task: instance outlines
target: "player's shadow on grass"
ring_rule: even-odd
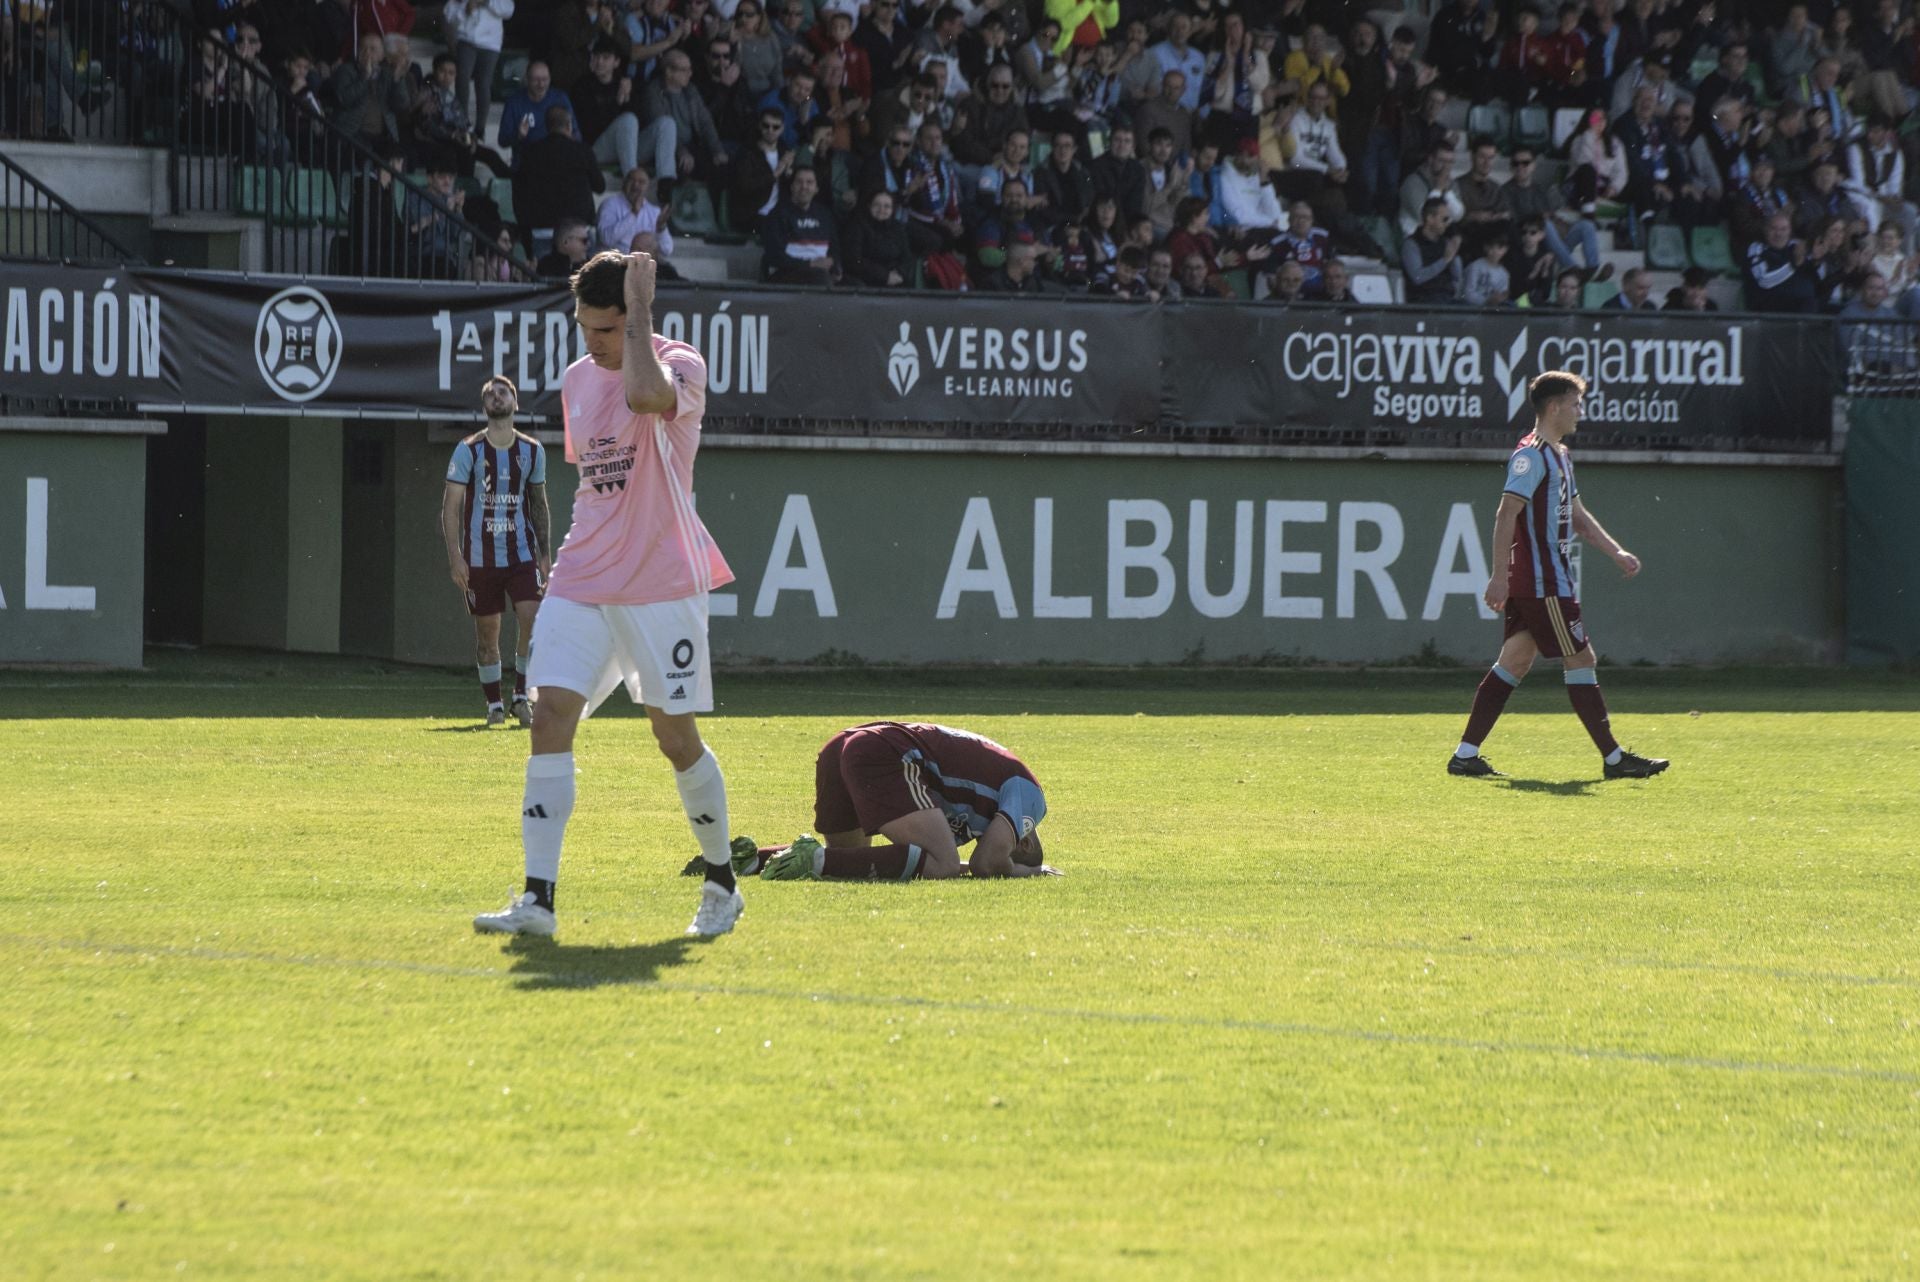
[[[1600,780],[1584,779],[1557,782],[1509,777],[1495,781],[1507,790],[1563,796],[1586,796]]]
[[[426,727],[426,732],[433,733],[463,733],[486,732],[498,728],[489,726],[482,722],[448,725],[438,725]]]
[[[568,945],[526,936],[516,937],[503,950],[512,962],[509,970],[522,990],[590,989],[604,986],[647,984],[658,979],[662,971],[689,961],[691,951],[712,941],[704,938],[680,935],[649,943],[626,945]]]

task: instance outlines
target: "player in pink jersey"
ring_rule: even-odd
[[[1640,559],[1615,540],[1581,502],[1566,441],[1578,430],[1587,384],[1579,375],[1548,370],[1528,385],[1537,425],[1510,456],[1493,536],[1494,570],[1484,594],[1487,606],[1505,615],[1504,638],[1498,661],[1479,685],[1463,737],[1447,767],[1450,775],[1473,777],[1499,776],[1479,750],[1512,693],[1540,656],[1561,660],[1569,700],[1602,756],[1604,778],[1648,778],[1668,768],[1667,760],[1643,757],[1621,747],[1612,735],[1608,711],[1598,683],[1596,654],[1581,618],[1570,560],[1571,539],[1577,535],[1615,561],[1629,580],[1641,571]]]
[[[651,320],[657,264],[645,253],[602,252],[572,277],[576,319],[589,355],[568,368],[562,382],[566,458],[580,467],[571,527],[560,549],[534,630],[528,680],[536,695],[522,814],[526,889],[503,910],[473,919],[482,932],[549,935],[555,932],[554,895],[563,837],[576,798],[573,744],[578,725],[619,684],[645,706],[658,746],[674,767],[680,798],[707,867],[701,902],[687,933],[710,937],[731,931],[743,907],[730,863],[726,786],[716,759],[701,739],[695,715],[713,709],[707,630],[709,593],[734,577],[694,509],[693,477],[706,389],[706,363],[692,346],[655,336]]]

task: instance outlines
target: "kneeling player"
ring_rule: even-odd
[[[830,738],[817,757],[815,829],[822,840],[804,836],[784,850],[760,852],[747,837],[735,841],[735,868],[749,872],[764,862],[760,875],[769,880],[825,878],[907,880],[926,878],[1028,876],[1054,872],[1044,865],[1037,827],[1048,811],[1043,792],[1028,767],[1002,745],[967,731],[932,724],[875,722],[847,729]],[[958,846],[976,842],[971,859],[962,862]],[[886,844],[870,844],[875,834]]]

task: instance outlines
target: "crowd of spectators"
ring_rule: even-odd
[[[1712,272],[1693,266],[1660,296],[1644,268],[1616,274],[1606,254],[1704,230],[1724,233],[1725,263],[1753,310],[1915,317],[1920,219],[1920,42],[1911,0],[1791,3],[1780,0],[1445,0],[1381,25],[1364,4],[1326,0],[521,0],[453,0],[416,9],[404,0],[192,0],[197,15],[249,62],[203,43],[183,113],[217,120],[250,159],[312,164],[321,117],[463,201],[462,216],[491,231],[503,212],[464,176],[511,177],[517,239],[544,271],[562,272],[583,248],[644,246],[670,256],[676,189],[702,187],[722,232],[759,239],[765,280],[811,284],[1174,298],[1348,299],[1363,259],[1397,268],[1409,303],[1554,308],[1606,295],[1610,308],[1711,307]],[[533,55],[492,123],[494,69],[509,43]],[[436,222],[399,200],[394,237],[434,237]],[[446,52],[416,61],[409,37],[429,14]],[[28,16],[52,0],[0,0],[9,42]],[[426,244],[436,271],[462,274],[457,245]],[[119,13],[162,0],[90,0]],[[259,83],[256,67],[279,77],[284,95]]]

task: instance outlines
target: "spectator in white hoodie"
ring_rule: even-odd
[[[457,70],[456,97],[461,106],[467,105],[470,85],[473,105],[471,116],[476,136],[485,137],[491,103],[491,88],[503,45],[504,22],[514,14],[516,0],[446,0],[442,13],[443,28],[453,37]]]
[[[1220,204],[1228,226],[1241,236],[1258,231],[1264,239],[1283,224],[1284,215],[1274,191],[1261,171],[1258,138],[1246,137],[1237,145],[1229,164],[1215,172]]]

